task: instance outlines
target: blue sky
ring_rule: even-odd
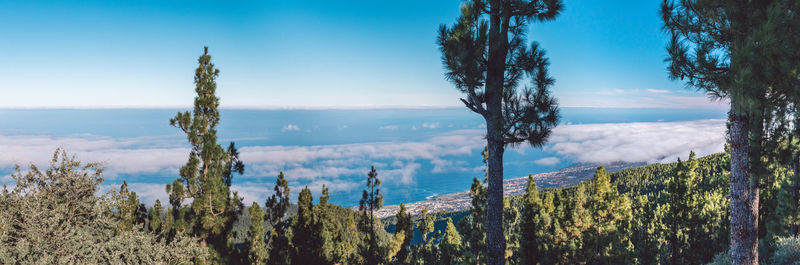
[[[70,1],[6,0],[0,3],[0,86],[3,91],[0,107],[182,107],[191,105],[193,94],[192,75],[203,46],[208,44],[215,63],[221,70],[218,93],[224,107],[339,107],[346,108],[417,106],[459,107],[459,93],[445,80],[435,39],[438,26],[443,23],[451,24],[457,19],[460,0],[413,1]],[[589,107],[724,108],[724,102],[710,103],[704,95],[667,79],[664,48],[665,38],[657,12],[660,0],[634,1],[566,0],[564,13],[553,22],[532,25],[528,35],[546,49],[551,60],[551,73],[557,81],[553,91],[564,107]]]

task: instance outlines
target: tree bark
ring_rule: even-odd
[[[489,151],[488,160],[488,178],[486,224],[487,265],[500,265],[505,264],[505,252],[506,244],[503,232],[503,158],[505,143],[503,137],[503,126],[502,105],[505,65],[508,49],[507,30],[503,30],[503,25],[500,12],[501,4],[496,1],[490,5],[495,12],[490,15],[489,44],[488,59],[485,88],[486,106],[487,146]]]
[[[751,180],[749,162],[750,149],[749,134],[749,119],[747,115],[737,113],[736,109],[732,109],[730,117],[731,170],[730,193],[731,208],[730,231],[730,257],[733,265],[758,265],[758,242],[757,238],[758,226],[757,220],[758,216],[758,191],[757,182]]]

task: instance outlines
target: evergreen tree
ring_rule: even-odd
[[[688,161],[685,163],[679,159],[672,178],[668,179],[665,192],[667,199],[667,204],[668,213],[665,217],[668,227],[667,238],[670,245],[670,263],[675,265],[680,264],[694,264],[696,261],[690,258],[689,254],[692,250],[690,243],[692,224],[693,219],[697,219],[692,214],[697,205],[695,193],[697,163],[694,152],[691,152]]]
[[[686,80],[688,85],[706,91],[712,96],[730,99],[729,128],[731,179],[730,252],[733,264],[758,264],[759,202],[759,179],[767,173],[763,158],[772,151],[766,143],[772,138],[781,138],[787,131],[773,130],[775,114],[780,116],[788,106],[798,106],[797,49],[788,47],[798,44],[797,32],[800,27],[797,17],[800,6],[796,1],[775,0],[757,1],[733,0],[688,0],[684,1],[664,0],[661,10],[663,23],[671,38],[667,48],[670,78]]]
[[[288,186],[288,182],[284,177],[284,173],[280,171],[274,187],[274,194],[266,200],[266,218],[272,227],[270,234],[269,247],[269,256],[268,261],[272,264],[290,264],[291,258],[291,243],[292,233],[287,226],[281,223],[288,209],[290,202],[290,190]]]
[[[528,48],[525,38],[525,30],[531,21],[546,21],[554,19],[563,8],[560,0],[531,1],[519,0],[471,0],[462,5],[462,15],[452,27],[441,25],[438,40],[447,72],[445,77],[467,96],[461,100],[469,109],[481,115],[486,122],[487,130],[486,136],[489,153],[488,202],[486,223],[488,264],[504,264],[505,239],[503,233],[503,155],[506,145],[515,145],[526,142],[535,147],[541,147],[548,137],[552,128],[557,125],[558,115],[557,103],[549,94],[548,88],[555,82],[547,72],[548,60],[536,42]],[[533,80],[532,89],[526,88],[519,92],[517,86],[526,74]]]
[[[277,225],[285,216],[289,206],[290,202],[290,190],[288,186],[288,182],[285,178],[283,172],[280,172],[276,181],[276,185],[274,187],[274,194],[266,200],[265,207],[269,210],[266,214],[268,220],[272,226]]]
[[[521,251],[520,256],[522,264],[538,264],[542,256],[540,253],[538,243],[544,241],[539,238],[542,234],[540,231],[542,225],[545,225],[542,214],[542,202],[538,192],[537,187],[532,175],[529,175],[525,193],[523,196],[523,214],[520,232],[521,234]]]
[[[453,224],[452,219],[448,217],[447,224],[440,246],[441,255],[440,256],[439,264],[449,265],[450,264],[459,264],[460,260],[461,252],[461,237]]]
[[[313,208],[313,197],[308,187],[304,187],[299,194],[298,199],[298,212],[293,224],[293,233],[292,242],[293,248],[291,260],[293,264],[303,265],[304,264],[321,264],[325,263],[323,252],[322,254],[324,240],[321,237],[322,231],[320,223],[315,220]]]
[[[396,255],[396,259],[399,264],[407,264],[409,261],[409,248],[411,241],[413,237],[413,224],[410,215],[406,211],[405,205],[401,202],[400,208],[396,216],[397,221],[395,228],[395,235],[402,235],[402,243],[399,250]]]
[[[170,125],[179,128],[187,135],[187,139],[192,147],[187,162],[180,170],[180,177],[171,185],[166,186],[170,195],[181,201],[187,198],[193,199],[190,206],[192,216],[193,232],[202,239],[203,245],[211,244],[216,253],[212,252],[212,257],[216,257],[227,251],[227,243],[230,229],[243,208],[240,198],[235,193],[231,193],[230,184],[232,172],[243,173],[244,167],[238,159],[238,155],[232,142],[227,151],[217,143],[216,127],[220,120],[218,108],[220,99],[216,96],[216,79],[219,74],[219,70],[215,68],[207,49],[205,46],[203,55],[198,58],[199,65],[195,72],[194,82],[197,95],[194,100],[194,111],[179,113],[170,120]]]
[[[329,190],[325,185],[326,184],[323,184],[321,192],[322,194],[319,199],[319,204],[322,205],[326,205],[330,199]]]
[[[250,227],[248,231],[248,259],[250,263],[255,265],[266,264],[267,258],[268,257],[266,241],[265,240],[266,232],[264,228],[264,213],[256,202],[253,202],[248,211],[251,221]]]
[[[375,220],[374,212],[380,209],[383,205],[383,196],[380,191],[381,182],[378,178],[378,174],[373,165],[367,175],[367,188],[363,191],[362,198],[359,205],[359,209],[362,213],[361,231],[367,235],[367,240],[366,244],[362,250],[368,264],[376,264],[383,263],[383,257],[381,256],[376,233]]]
[[[148,225],[149,231],[158,234],[162,234],[162,224],[163,224],[162,220],[161,215],[163,211],[162,206],[160,200],[156,200],[153,207],[149,210],[148,217]]]
[[[627,259],[630,251],[627,237],[618,229],[618,225],[624,222],[628,222],[632,218],[631,213],[630,202],[627,197],[623,195],[619,195],[615,187],[611,185],[610,178],[603,166],[599,166],[595,172],[595,176],[591,183],[593,189],[588,203],[590,207],[590,214],[592,222],[592,227],[585,239],[589,241],[583,247],[591,246],[588,250],[593,251],[594,255],[590,259],[590,263],[601,264],[606,264],[625,263],[621,261]]]

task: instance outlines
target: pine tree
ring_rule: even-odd
[[[521,234],[521,254],[520,258],[523,264],[537,264],[542,257],[537,243],[544,241],[539,238],[544,219],[541,215],[542,210],[542,202],[535,182],[532,175],[529,175],[525,193],[523,196],[523,214],[520,232]],[[552,201],[552,197],[549,199]]]
[[[265,240],[266,232],[264,228],[264,213],[256,202],[253,202],[248,211],[251,221],[250,227],[247,233],[248,237],[248,259],[250,263],[255,265],[266,264],[268,255],[267,250],[267,243]]]
[[[124,181],[120,188],[118,195],[124,202],[120,207],[116,213],[120,220],[119,229],[121,231],[131,231],[139,224],[144,224],[146,217],[146,207],[143,215],[141,208],[144,208],[144,205],[140,203],[139,199],[136,193],[128,190],[128,186],[126,181]]]
[[[292,252],[291,260],[293,264],[301,265],[306,264],[325,264],[324,255],[322,252],[324,240],[321,237],[322,232],[321,225],[315,218],[313,208],[313,197],[308,187],[304,187],[299,194],[298,199],[298,210],[297,215],[293,223]]]
[[[515,145],[526,142],[535,147],[541,147],[548,137],[552,128],[557,125],[558,115],[557,103],[549,94],[548,88],[555,82],[547,72],[548,60],[536,42],[529,47],[525,37],[525,31],[531,21],[546,21],[554,19],[563,8],[560,0],[531,1],[519,0],[472,0],[462,5],[462,15],[452,27],[441,25],[438,40],[443,62],[448,71],[445,77],[467,96],[461,100],[469,109],[481,115],[486,122],[487,130],[486,136],[489,153],[488,202],[486,223],[488,264],[504,264],[505,239],[503,233],[503,155],[506,145]],[[526,88],[519,92],[517,87],[525,75],[531,77],[533,89]]]
[[[161,215],[163,211],[162,206],[160,200],[156,200],[153,206],[149,211],[148,216],[148,223],[149,231],[158,234],[162,234],[162,224],[163,224],[162,220]]]
[[[290,202],[290,190],[288,186],[288,182],[284,177],[284,173],[280,171],[274,187],[274,194],[266,200],[265,208],[267,208],[266,217],[273,229],[270,233],[269,248],[269,256],[268,261],[272,264],[290,264],[291,259],[291,242],[292,234],[286,225],[281,223],[288,209]]]
[[[330,199],[329,190],[325,185],[326,184],[323,184],[321,192],[322,194],[319,199],[319,204],[322,205],[326,205]]]
[[[288,186],[288,183],[285,178],[283,172],[280,172],[276,181],[276,185],[274,187],[274,194],[267,199],[265,206],[268,210],[266,214],[268,218],[267,219],[270,223],[273,226],[277,225],[284,217],[289,206],[290,202],[290,190]]]
[[[627,197],[623,195],[619,195],[615,187],[611,185],[610,178],[603,166],[599,166],[595,172],[595,176],[591,183],[593,189],[588,204],[590,207],[590,214],[592,222],[592,229],[588,236],[584,238],[589,242],[584,247],[590,246],[595,255],[590,258],[590,263],[601,264],[607,264],[624,263],[623,260],[627,259],[629,254],[628,243],[628,238],[621,233],[625,231],[618,230],[618,225],[623,222],[628,222],[632,217],[630,202]]]
[[[396,216],[397,221],[395,228],[395,235],[402,235],[403,240],[399,250],[396,255],[396,259],[399,264],[409,264],[409,248],[411,241],[413,237],[413,224],[410,215],[406,211],[405,205],[401,202],[400,208]]]
[[[461,237],[453,224],[452,219],[448,217],[447,224],[442,240],[440,244],[440,252],[441,250],[439,264],[449,265],[447,264],[459,264],[460,261],[462,240]]]
[[[363,252],[368,264],[376,264],[383,263],[376,233],[375,219],[374,212],[380,209],[383,205],[383,196],[380,191],[381,182],[378,178],[378,174],[373,165],[367,175],[367,188],[363,191],[362,198],[359,205],[359,209],[362,213],[361,231],[367,235],[367,242],[362,251]]]
[[[678,164],[673,173],[672,178],[668,179],[665,194],[667,198],[668,212],[670,213],[665,216],[668,227],[668,235],[667,239],[670,244],[670,258],[671,264],[691,264],[695,263],[693,259],[690,259],[689,252],[693,251],[690,243],[691,237],[692,221],[695,217],[692,212],[697,206],[696,197],[694,188],[697,180],[697,163],[694,152],[691,152],[688,161],[684,163],[679,159]]]
[[[800,29],[796,15],[800,9],[800,4],[795,1],[774,0],[760,1],[730,0],[690,0],[684,1],[664,0],[661,10],[663,22],[671,37],[667,48],[670,78],[685,80],[688,85],[707,92],[714,97],[730,99],[729,126],[729,138],[731,159],[730,192],[731,203],[730,228],[730,259],[735,264],[758,265],[758,245],[759,189],[760,177],[767,174],[763,158],[771,152],[764,143],[787,132],[771,131],[773,115],[783,113],[786,106],[796,106],[798,102],[797,49],[787,47],[798,44],[797,34],[792,34]]]
[[[218,108],[220,99],[216,96],[216,79],[219,74],[219,70],[215,68],[207,49],[205,46],[203,55],[198,58],[199,65],[195,72],[194,82],[197,95],[194,100],[194,108],[192,112],[178,113],[174,118],[170,119],[170,125],[180,129],[187,135],[187,139],[192,147],[190,152],[188,161],[180,170],[180,177],[171,185],[166,186],[171,197],[176,197],[179,206],[183,199],[192,198],[190,207],[193,218],[192,222],[194,234],[202,238],[203,245],[211,244],[216,253],[212,252],[212,257],[223,255],[226,251],[229,232],[232,226],[243,207],[241,200],[235,193],[231,194],[230,185],[233,172],[243,173],[244,167],[238,159],[235,146],[232,142],[227,150],[217,143],[217,133],[216,128],[220,120]]]

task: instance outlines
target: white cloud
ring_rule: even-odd
[[[534,161],[534,163],[543,166],[552,166],[556,165],[561,162],[560,161],[558,158],[554,157],[545,157],[547,158],[542,158]]]
[[[283,132],[290,131],[299,131],[300,129],[301,128],[297,125],[293,124],[288,124],[283,127],[281,131]]]
[[[687,158],[689,150],[694,150],[698,156],[706,155],[722,151],[725,143],[725,120],[720,119],[708,120],[672,122],[597,124],[560,126],[554,129],[550,142],[544,149],[584,162],[605,163],[617,161],[634,162],[673,162],[679,157]]]
[[[396,130],[400,127],[396,125],[385,125],[387,126],[383,126],[379,127],[379,129],[384,130]]]
[[[440,123],[438,122],[433,122],[431,123],[423,123],[423,125],[422,125],[424,128],[435,129],[440,127]]]
[[[669,93],[671,92],[667,90],[657,89],[646,89],[646,91],[651,93],[655,93],[664,94]]]

